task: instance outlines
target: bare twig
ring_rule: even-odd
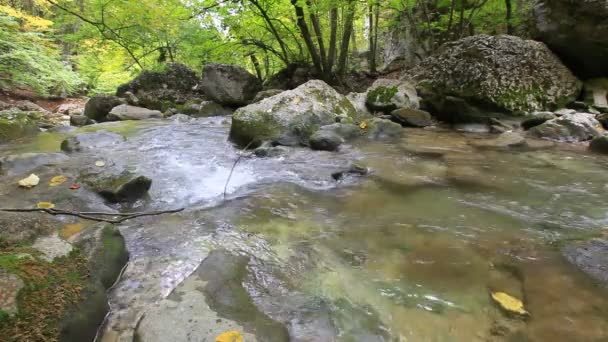
[[[55,216],[72,216],[94,221],[116,224],[132,219],[145,216],[155,216],[163,214],[180,212],[184,210],[184,208],[169,210],[147,212],[127,213],[116,213],[94,212],[81,212],[66,210],[51,208],[0,208],[0,211],[9,212],[43,212]],[[95,216],[110,216],[121,217],[116,219],[97,217]]]
[[[234,170],[239,162],[243,156],[243,153],[239,153],[239,154],[238,158],[235,161],[232,167],[224,187],[223,198],[226,199],[227,189],[230,181],[233,174]],[[246,150],[253,144],[254,140],[251,140],[244,148],[243,150]]]

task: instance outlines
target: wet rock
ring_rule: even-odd
[[[40,106],[30,101],[24,100],[23,101],[19,101],[15,102],[12,106],[22,111],[29,112],[37,112],[46,114],[49,113],[47,110]]]
[[[337,135],[343,139],[348,140],[362,136],[362,131],[359,126],[353,124],[343,123],[333,123],[335,124],[326,125],[319,128],[319,131],[330,132]]]
[[[567,105],[567,109],[568,108],[580,111],[587,111],[589,107],[585,102],[579,101],[575,101]]]
[[[347,95],[346,96],[349,101],[350,101],[357,112],[363,115],[371,115],[371,113],[367,107],[366,105],[367,93],[358,93],[352,92]]]
[[[590,142],[589,149],[592,151],[604,154],[608,154],[608,137],[607,135],[604,135],[596,137]]]
[[[92,124],[94,123],[94,121],[88,117],[84,115],[74,115],[70,116],[70,124],[71,126],[80,127]]]
[[[401,137],[403,134],[404,130],[400,125],[389,120],[381,119],[379,118],[375,118],[369,121],[366,133],[367,137],[374,140],[393,139]]]
[[[254,150],[254,154],[258,157],[262,158],[267,157],[271,158],[276,157],[283,155],[287,152],[287,150],[281,146],[274,146],[273,147],[271,143],[264,143],[263,145],[259,147]]]
[[[49,262],[53,262],[55,258],[67,256],[73,249],[72,245],[61,239],[55,234],[51,235],[37,238],[32,247],[42,253],[41,258]]]
[[[527,146],[527,142],[524,136],[518,133],[514,132],[504,132],[494,139],[486,140],[481,140],[473,142],[472,145],[479,148],[493,148],[497,149],[518,148],[525,147]]]
[[[235,111],[233,109],[225,107],[215,102],[211,101],[204,101],[202,102],[188,105],[184,108],[183,112],[193,117],[225,116],[230,115]]]
[[[419,108],[419,100],[414,86],[408,82],[391,79],[377,79],[367,91],[366,106],[372,111],[378,111],[388,113],[397,109],[404,108]]]
[[[194,120],[193,118],[185,114],[177,114],[170,116],[168,119],[172,121],[181,123],[190,122]]]
[[[83,175],[81,179],[83,183],[89,186],[100,195],[109,202],[114,203],[125,203],[133,202],[145,196],[150,188],[152,183],[151,179],[145,176],[139,175],[126,171],[119,174],[93,174]]]
[[[135,106],[139,106],[140,104],[140,102],[136,95],[132,92],[131,91],[127,91],[122,94],[122,95],[125,99],[128,105]]]
[[[554,112],[554,115],[558,117],[559,117],[566,115],[570,115],[578,113],[576,112],[578,111],[571,109],[567,108],[563,108]]]
[[[416,127],[421,128],[429,126],[433,124],[431,115],[427,112],[422,110],[409,108],[402,108],[396,110],[391,113],[393,120],[405,126],[412,127]]]
[[[554,51],[578,74],[587,78],[608,75],[608,67],[605,62],[608,58],[608,42],[606,38],[608,34],[608,7],[605,0],[590,0],[580,1],[558,0],[541,0],[536,3],[533,11],[535,22],[536,38],[544,42]]]
[[[538,126],[548,121],[556,118],[556,115],[551,112],[535,112],[531,114],[529,118],[525,119],[522,121],[521,125],[523,129],[527,130],[533,127]]]
[[[608,286],[608,240],[602,239],[593,239],[589,241],[564,247],[562,251],[567,260],[592,277],[601,282],[604,286]]]
[[[123,104],[113,108],[107,115],[107,120],[112,121],[136,120],[159,119],[163,117],[161,112],[156,110],[150,110],[145,108],[132,106]]]
[[[600,114],[596,116],[596,120],[598,120],[604,129],[608,129],[608,113],[604,114]]]
[[[265,141],[273,141],[283,136],[294,132],[301,139],[303,144],[307,144],[310,137],[319,127],[335,123],[339,118],[352,119],[358,114],[349,101],[324,82],[317,80],[313,80],[293,90],[287,91],[257,103],[238,109],[233,115],[230,138],[238,144],[244,146],[249,144],[258,145]]]
[[[514,115],[520,112],[529,112],[556,109],[576,100],[581,88],[581,83],[543,43],[506,35],[494,36],[476,35],[445,44],[411,72],[417,81],[420,95],[429,106],[431,113],[441,116],[444,121],[452,121],[453,109],[444,100],[448,95],[462,99],[471,107],[475,107],[481,113],[491,111]]]
[[[0,173],[11,175],[30,173],[34,170],[42,166],[49,166],[61,164],[69,160],[69,157],[62,153],[23,153],[25,154],[11,155],[4,157],[0,157]]]
[[[365,166],[357,163],[353,163],[345,170],[339,171],[332,173],[332,178],[337,181],[340,180],[349,175],[365,176],[369,173],[369,169]]]
[[[0,143],[36,134],[40,131],[38,127],[38,121],[39,117],[33,114],[17,110],[8,110],[4,111],[0,111]]]
[[[16,314],[18,311],[17,300],[17,296],[20,290],[24,287],[24,283],[20,278],[13,274],[11,274],[0,268],[0,287],[3,291],[0,291],[0,311],[7,314],[12,315]]]
[[[545,139],[566,142],[574,142],[587,141],[603,134],[604,130],[599,122],[596,120],[594,115],[586,113],[577,113],[573,114],[567,114],[557,118],[548,121],[538,126],[532,128],[527,132],[532,136]]]
[[[331,131],[323,130],[319,130],[311,136],[309,143],[311,148],[315,150],[330,151],[336,151],[339,147],[344,141],[342,137],[335,133]]]
[[[14,213],[2,212],[0,215],[0,240],[10,245],[31,242],[37,237],[41,235],[47,235],[57,230],[61,225],[61,223],[51,217],[42,215],[35,213]]]
[[[86,103],[84,111],[84,115],[93,120],[97,122],[104,122],[108,120],[107,116],[113,108],[122,104],[123,104],[123,100],[115,96],[109,95],[99,94],[90,98]]]
[[[206,64],[203,70],[203,76],[200,84],[203,91],[210,99],[222,105],[239,107],[249,103],[261,89],[261,82],[254,76],[240,66],[224,64]]]
[[[83,133],[68,138],[61,143],[61,150],[68,152],[79,152],[102,149],[118,145],[126,141],[126,138],[122,135],[104,130],[101,130],[93,133]]]
[[[283,92],[285,90],[279,89],[269,89],[267,90],[263,90],[257,93],[252,102],[253,103],[259,102],[265,99],[279,94]]]

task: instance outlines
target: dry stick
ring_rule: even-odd
[[[226,199],[227,189],[232,176],[235,168],[243,156],[242,152],[241,154],[240,152],[239,155],[237,159],[235,161],[232,167],[226,182],[225,185],[223,195],[224,200]],[[244,148],[243,150],[246,150],[253,144],[254,140],[251,140]]]
[[[0,211],[9,212],[44,212],[54,216],[60,215],[73,216],[93,221],[104,222],[115,224],[121,223],[127,220],[145,216],[153,216],[170,213],[175,213],[183,211],[184,207],[179,209],[137,213],[111,213],[79,212],[50,208],[0,208]],[[95,217],[91,215],[104,216],[123,216],[119,219],[110,219]]]

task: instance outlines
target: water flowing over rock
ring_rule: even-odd
[[[574,113],[564,115],[548,121],[532,128],[528,132],[533,136],[551,140],[567,142],[574,142],[587,141],[603,134],[604,130],[593,114],[585,113]]]
[[[119,134],[103,130],[92,133],[83,133],[68,138],[61,143],[61,149],[66,152],[78,152],[90,150],[95,150],[117,145],[125,141],[125,137]]]
[[[604,0],[540,0],[534,7],[534,13],[537,38],[544,42],[552,49],[578,74],[586,78],[608,76],[608,38],[608,1]]]
[[[127,105],[123,104],[113,108],[107,115],[107,119],[111,121],[135,120],[158,119],[162,118],[162,112],[155,110],[151,110],[144,108]]]
[[[529,112],[560,108],[576,99],[581,89],[581,83],[543,43],[505,35],[498,36],[476,35],[445,44],[434,54],[428,58],[411,72],[419,82],[418,87],[421,96],[433,112],[446,121],[454,121],[454,107],[453,102],[459,100],[465,102],[460,107],[469,106],[460,110],[465,114],[470,113],[477,109],[478,113],[469,114],[473,121],[477,115],[482,121],[491,111],[507,113]],[[446,101],[449,96],[455,101]]]
[[[348,99],[320,80],[312,80],[293,90],[287,91],[239,109],[234,113],[230,135],[232,140],[243,146],[250,144],[259,145],[264,141],[276,139],[289,132],[295,130],[301,138],[307,141],[312,134],[321,126],[332,124],[341,119],[352,120],[357,116],[356,110]]]
[[[119,98],[115,96],[110,95],[98,94],[89,99],[85,106],[84,115],[93,120],[99,122],[103,122],[108,120],[107,116],[113,108],[120,105],[125,102]]]
[[[222,105],[238,107],[249,103],[261,89],[261,83],[256,77],[240,66],[224,64],[207,64],[204,68],[201,83],[201,87],[205,94],[212,100]]]

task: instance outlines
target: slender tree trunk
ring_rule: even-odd
[[[340,54],[338,66],[338,75],[343,76],[346,70],[346,63],[349,51],[349,46],[351,34],[352,34],[354,17],[354,5],[356,4],[354,0],[348,0],[348,6],[345,20],[344,21],[344,25],[343,34],[341,42]]]
[[[304,11],[302,7],[298,5],[298,0],[291,0],[291,2],[294,7],[296,13],[297,23],[298,27],[306,45],[313,62],[314,67],[317,74],[322,75],[322,71],[323,69],[321,59],[312,38],[307,24],[305,20],[305,15]]]
[[[252,63],[256,72],[256,74],[259,80],[262,81],[263,81],[263,76],[259,61],[254,53],[251,53],[249,56]]]
[[[369,27],[368,34],[368,67],[371,72],[376,72],[376,61],[375,56],[376,54],[374,40],[375,33],[374,32],[375,24],[374,18],[373,3],[368,4],[368,23]]]
[[[453,23],[455,6],[456,0],[451,0],[450,8],[450,12],[448,24],[447,28],[448,40],[452,38],[452,27]]]
[[[336,58],[337,40],[338,18],[338,11],[337,7],[333,7],[330,12],[330,43],[327,62],[330,73],[333,68]]]
[[[511,0],[505,0],[506,14],[507,30],[507,34],[513,34],[514,32],[514,28],[512,22],[512,4]]]
[[[322,31],[319,19],[315,11],[313,11],[313,5],[311,1],[307,0],[306,3],[308,8],[310,21],[312,24],[315,35],[317,40],[321,62],[323,69],[324,74],[331,73],[331,69],[328,65],[327,53],[325,47]]]

